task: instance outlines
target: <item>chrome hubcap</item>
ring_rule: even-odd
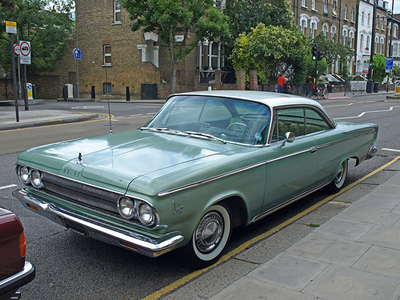
[[[199,250],[204,253],[210,252],[215,249],[218,245],[221,239],[223,232],[224,226],[222,217],[218,213],[214,212],[210,212],[204,216],[199,225],[196,231],[195,240],[196,238],[196,245]]]

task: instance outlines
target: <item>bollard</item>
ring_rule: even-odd
[[[129,86],[126,86],[126,101],[130,101],[130,97]]]
[[[91,86],[91,99],[95,99],[95,86]]]

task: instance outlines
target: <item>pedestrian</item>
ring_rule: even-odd
[[[308,96],[310,91],[312,80],[311,76],[309,74],[306,78],[306,96]]]
[[[284,84],[286,84],[286,81],[283,75],[281,74],[280,73],[277,81],[278,89],[279,94],[284,92]]]

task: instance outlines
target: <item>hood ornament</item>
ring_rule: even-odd
[[[78,160],[77,164],[81,164],[82,166],[83,162],[82,159],[82,155],[80,152],[78,155]]]

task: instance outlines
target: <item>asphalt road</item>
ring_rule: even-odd
[[[25,229],[28,253],[27,258],[37,267],[37,275],[34,281],[21,289],[23,299],[141,299],[193,272],[182,263],[179,251],[170,253],[155,259],[146,258],[116,247],[83,237],[51,222],[23,208],[21,204],[12,197],[11,192],[22,185],[17,181],[14,170],[14,166],[18,153],[33,146],[63,140],[109,132],[109,120],[106,118],[87,122],[0,132],[0,138],[2,142],[0,160],[0,205],[12,210],[20,217]],[[377,144],[379,153],[374,159],[367,161],[356,167],[351,163],[347,183],[348,185],[398,156],[400,148],[400,103],[385,103],[382,94],[338,100],[321,101],[331,117],[358,123],[372,122],[378,124],[380,128]],[[232,250],[250,239],[263,233],[287,220],[325,197],[324,190],[309,196],[264,219],[257,223],[240,230],[235,231],[230,242],[228,251]],[[119,103],[111,106],[113,132],[132,129],[142,126],[160,106],[148,104],[143,106],[135,104]],[[64,107],[58,109],[95,112],[107,114],[108,108],[105,103],[84,103],[72,104],[63,103]],[[37,109],[53,108],[59,103],[47,103]],[[276,252],[287,243],[277,241],[274,245]]]

